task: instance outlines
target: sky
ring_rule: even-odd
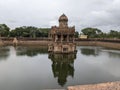
[[[69,26],[73,26],[75,25],[77,31],[81,32],[81,29],[88,27],[98,28],[102,30],[103,32],[107,32],[110,30],[115,30],[120,31],[120,0],[0,0],[0,24],[4,23],[8,25],[11,29],[22,26],[30,26],[50,28],[52,26],[57,25],[58,27],[58,19],[63,13],[68,17],[69,21]]]

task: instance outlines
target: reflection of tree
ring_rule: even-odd
[[[4,60],[9,56],[9,52],[11,50],[7,47],[0,47],[0,59],[4,59]]]
[[[16,50],[18,56],[26,55],[29,56],[35,56],[39,54],[44,54],[48,53],[48,51],[47,47],[17,47]]]
[[[108,52],[109,56],[115,58],[117,57],[120,58],[120,53],[114,52]]]
[[[59,85],[64,86],[67,81],[67,77],[69,76],[74,77],[74,59],[76,58],[76,54],[49,54],[49,59],[53,60],[52,61],[52,69],[55,79],[57,76]]]
[[[86,48],[81,48],[81,53],[84,55],[88,55],[86,56],[91,55],[97,56],[99,52],[99,50],[98,49]]]

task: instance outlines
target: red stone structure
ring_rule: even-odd
[[[48,45],[48,50],[49,52],[58,53],[74,53],[76,50],[76,46],[74,42],[75,38],[74,36],[75,34],[75,27],[74,26],[72,27],[68,27],[68,19],[66,15],[64,14],[60,16],[59,19],[59,26],[58,27],[56,26],[52,26],[52,27],[49,33],[49,38],[52,39],[52,43]]]

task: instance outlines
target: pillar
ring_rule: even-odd
[[[55,35],[55,43],[57,40],[57,35]]]
[[[73,36],[73,43],[75,40],[75,36]]]
[[[63,34],[61,34],[61,43],[63,40]]]
[[[69,42],[69,33],[67,36],[67,42]]]

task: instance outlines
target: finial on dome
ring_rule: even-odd
[[[64,13],[61,15],[65,15],[66,16]]]
[[[59,21],[68,21],[68,20],[67,16],[63,13],[59,18]]]

